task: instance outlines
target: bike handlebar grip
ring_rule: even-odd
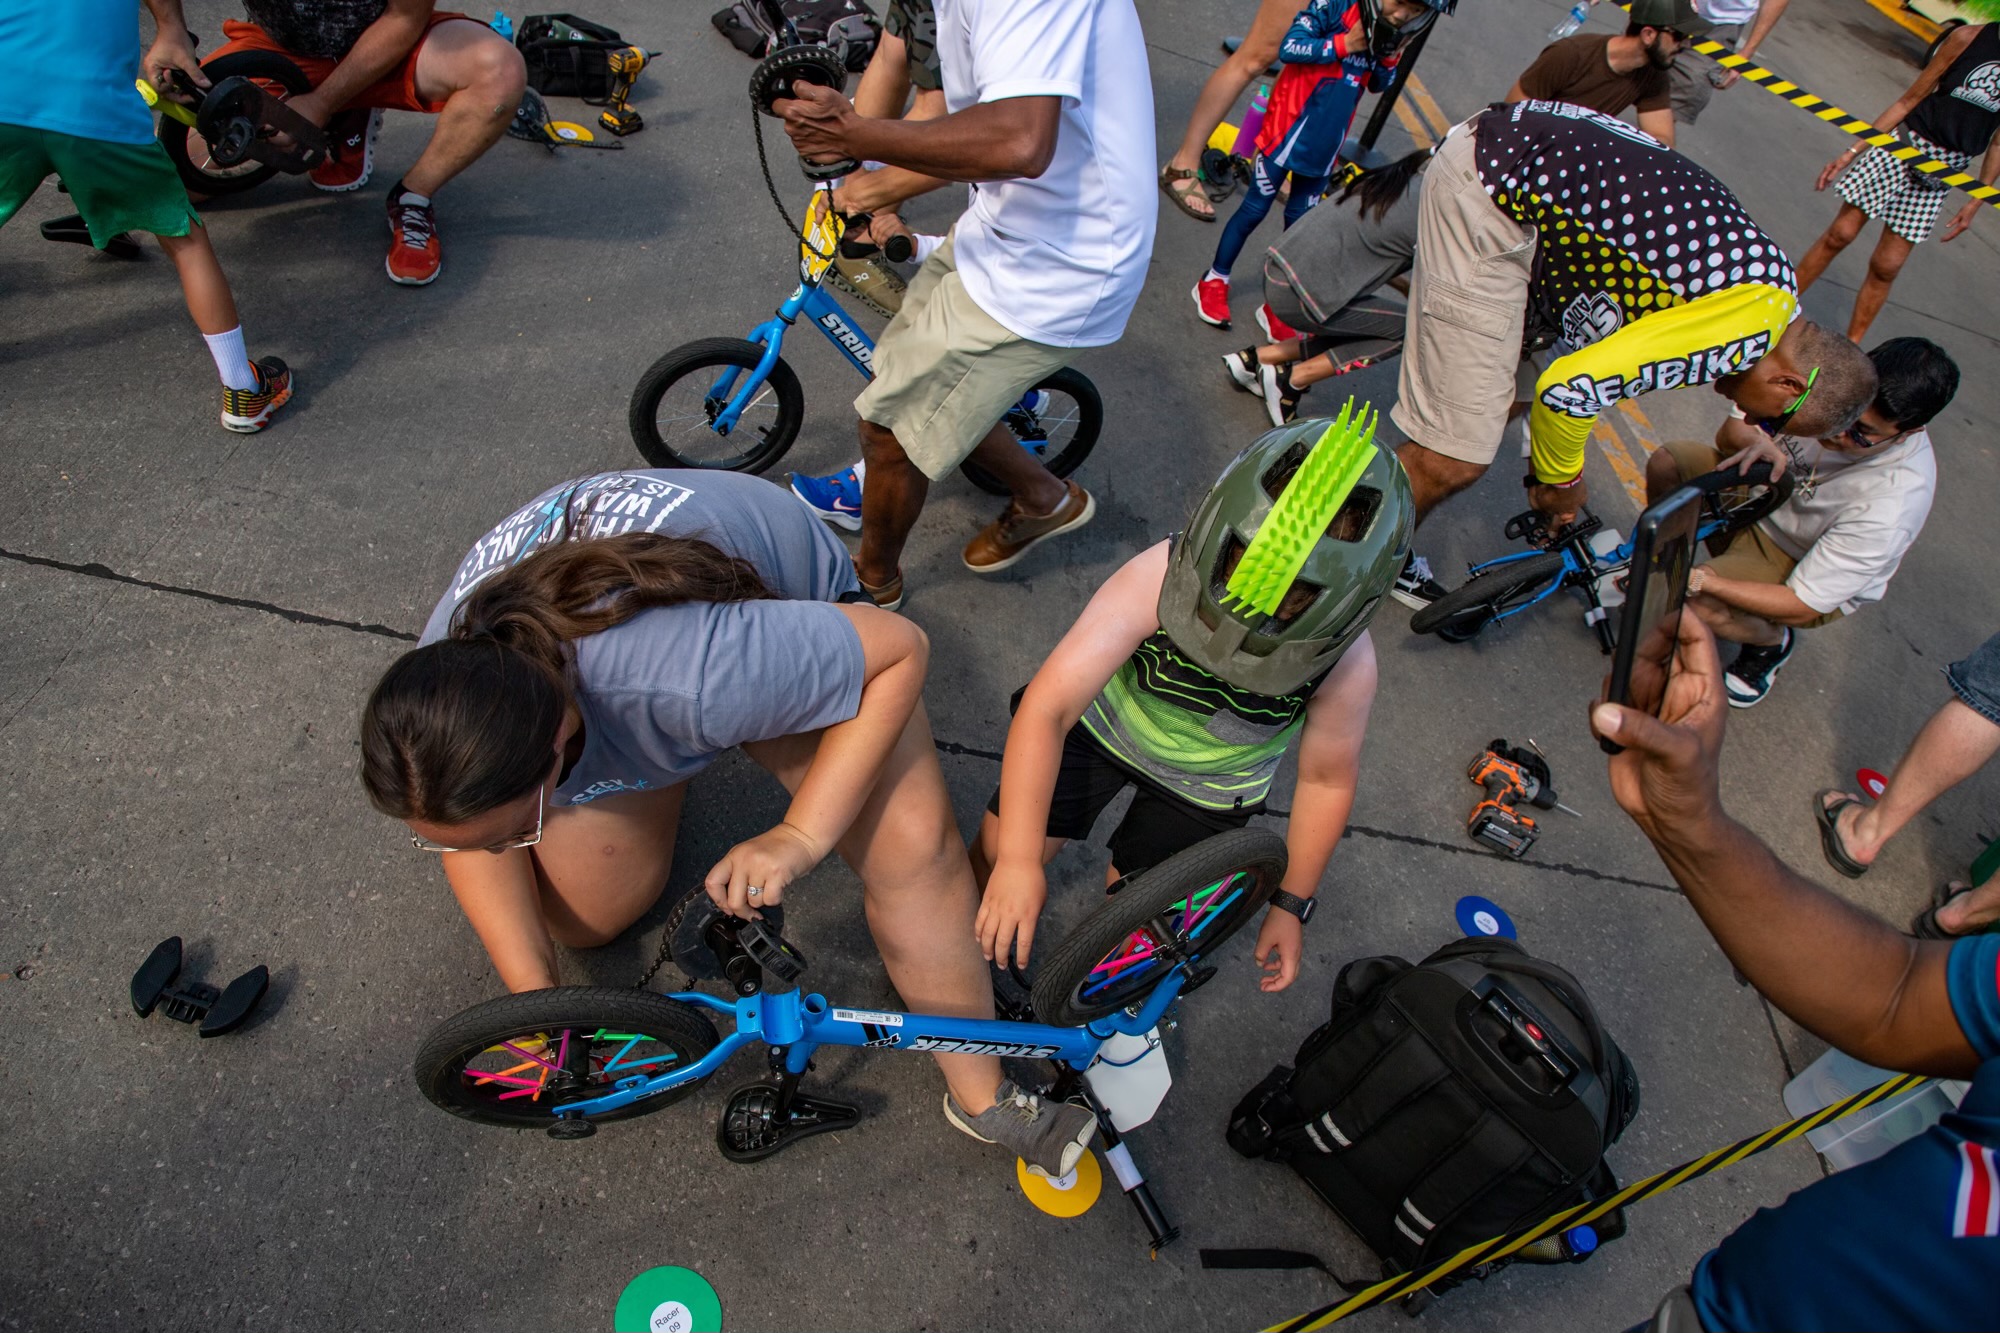
[[[915,256],[915,245],[908,235],[897,234],[889,238],[882,248],[887,258],[894,262],[907,262]]]

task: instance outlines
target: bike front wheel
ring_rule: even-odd
[[[1140,1002],[1180,963],[1192,966],[1209,957],[1261,910],[1279,886],[1288,861],[1284,839],[1267,829],[1245,828],[1220,833],[1123,882],[1116,893],[1069,934],[1052,952],[1032,987],[1035,1014],[1041,1022],[1058,1026],[1078,1026]]]
[[[654,467],[727,470],[761,474],[783,456],[796,438],[803,416],[803,394],[794,372],[781,358],[774,363],[767,379],[755,388],[733,428],[723,434],[716,421],[765,354],[763,346],[746,340],[718,338],[697,341],[673,350],[652,365],[636,387],[628,411],[628,424],[639,453]]]
[[[210,160],[208,144],[195,129],[169,116],[161,116],[157,138],[190,193],[208,197],[239,193],[252,189],[278,173],[277,167],[251,159],[229,168]],[[306,93],[311,86],[308,77],[295,63],[275,51],[241,50],[222,55],[202,64],[203,72],[213,85],[235,76],[250,79],[269,96],[284,99]]]
[[[715,1028],[698,1009],[667,997],[638,989],[599,987],[561,987],[503,996],[462,1011],[433,1031],[416,1056],[413,1073],[424,1096],[445,1111],[479,1123],[512,1128],[548,1128],[564,1106],[610,1093],[619,1081],[636,1076],[651,1076],[694,1064],[717,1045]],[[705,1080],[695,1081],[590,1118],[605,1122],[654,1112],[688,1095]]]
[[[1066,478],[1078,468],[1096,445],[1103,423],[1103,400],[1089,378],[1073,368],[1064,367],[1037,383],[1018,405],[1006,412],[1000,423],[1057,478]],[[993,474],[969,460],[962,467],[963,474],[982,490],[994,495],[1009,495],[1010,489]]]
[[[1477,635],[1495,618],[1534,599],[1555,579],[1560,578],[1566,566],[1561,554],[1546,553],[1506,564],[1479,575],[1412,616],[1409,627],[1416,633],[1435,633],[1450,642],[1464,642]]]

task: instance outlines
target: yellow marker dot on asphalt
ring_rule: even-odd
[[[1052,1216],[1067,1218],[1079,1216],[1095,1204],[1102,1191],[1102,1174],[1095,1154],[1087,1151],[1069,1176],[1064,1178],[1065,1183],[1051,1180],[1030,1171],[1025,1162],[1017,1159],[1017,1179],[1024,1194],[1038,1209]]]

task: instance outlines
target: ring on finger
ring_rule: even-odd
[[[760,896],[763,891],[762,886],[747,886],[747,894],[753,897]]]

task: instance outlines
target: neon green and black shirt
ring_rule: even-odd
[[[1302,727],[1306,708],[1320,681],[1315,680],[1296,693],[1277,696],[1257,694],[1229,684],[1184,657],[1162,630],[1145,639],[1086,709],[1080,720],[1093,738],[1123,764],[1197,806],[1227,810],[1251,807],[1264,802],[1281,758]]]
[[[1797,313],[1796,274],[1780,246],[1761,230],[1730,191],[1704,169],[1623,121],[1571,104],[1530,100],[1489,108],[1474,125],[1477,171],[1496,207],[1540,233],[1528,306],[1528,331],[1555,338],[1558,356],[1538,380],[1530,424],[1534,475],[1546,482],[1568,481],[1582,471],[1585,444],[1598,414],[1623,399],[1658,389],[1705,384],[1747,368],[1769,351]]]

